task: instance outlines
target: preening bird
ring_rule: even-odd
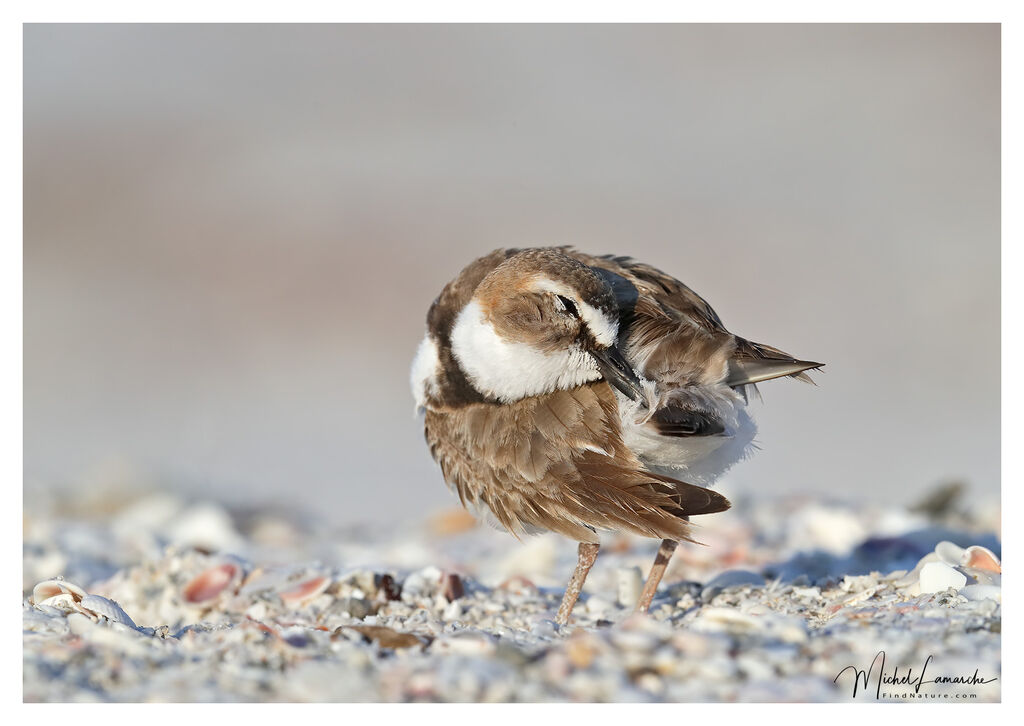
[[[465,507],[490,518],[515,535],[551,530],[580,542],[578,563],[556,617],[566,624],[598,551],[601,531],[622,531],[663,540],[637,606],[646,612],[678,541],[691,539],[689,516],[720,512],[731,506],[724,496],[706,487],[749,451],[756,429],[747,411],[747,386],[785,375],[808,380],[807,371],[822,366],[730,333],[710,305],[676,278],[625,257],[588,255],[569,248],[499,249],[471,263],[447,285],[429,309],[426,333],[412,365],[411,381],[418,408],[424,411],[425,438],[446,479]]]

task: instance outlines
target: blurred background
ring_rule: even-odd
[[[811,492],[907,503],[943,481],[963,480],[978,497],[999,496],[1000,33],[997,25],[336,26],[28,25],[24,45],[24,352],[25,494],[115,481],[213,495],[237,504],[277,503],[325,514],[339,523],[401,519],[453,504],[414,418],[407,374],[431,300],[471,259],[501,246],[572,244],[587,252],[629,254],[677,276],[709,300],[733,332],[827,364],[815,387],[787,380],[763,384],[764,403],[753,402],[762,451],[727,474],[722,491]]]

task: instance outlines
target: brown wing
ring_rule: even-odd
[[[810,382],[810,377],[803,371],[820,367],[819,363],[799,360],[774,347],[750,341],[730,333],[709,303],[680,281],[651,266],[623,257],[608,256],[595,257],[566,248],[564,252],[605,274],[616,293],[624,328],[628,327],[627,353],[646,375],[664,385],[725,381],[738,387],[781,376],[789,376]]]
[[[596,257],[569,250],[565,251],[605,276],[612,285],[619,303],[622,329],[629,331],[624,346],[627,357],[649,378],[665,386],[718,382],[726,369],[728,359],[735,349],[734,337],[724,326],[718,315],[708,303],[680,281],[652,267],[624,257]]]
[[[515,535],[534,527],[555,531],[583,542],[598,542],[594,528],[630,531],[648,537],[691,540],[686,516],[722,511],[730,506],[728,500],[715,492],[646,471],[621,440],[615,397],[607,383],[600,382],[504,405],[484,403],[426,411],[426,437],[447,481],[455,488],[465,506],[486,506],[503,526]]]

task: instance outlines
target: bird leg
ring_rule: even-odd
[[[678,545],[677,541],[669,539],[663,539],[637,605],[637,612],[647,612],[659,584],[663,576],[671,557]]]
[[[586,578],[596,559],[600,544],[580,542],[578,548],[578,562],[575,570],[569,582],[557,614],[556,622],[561,625],[566,625],[579,596]]]

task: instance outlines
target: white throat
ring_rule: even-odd
[[[531,396],[574,388],[586,382],[600,379],[601,374],[593,357],[579,347],[553,352],[540,351],[525,343],[509,341],[499,335],[485,318],[478,302],[471,300],[458,315],[451,334],[452,351],[460,366],[476,389],[486,395],[507,403]]]

